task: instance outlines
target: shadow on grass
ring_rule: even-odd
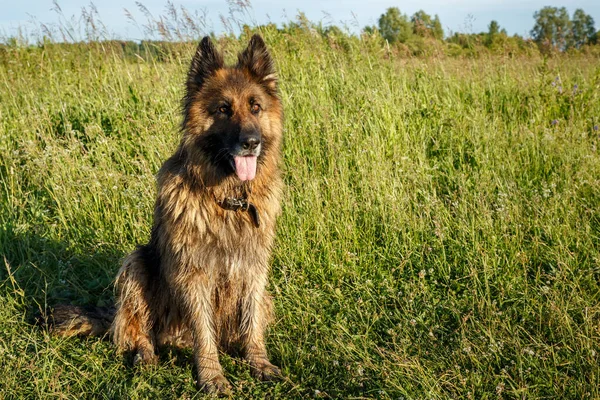
[[[9,225],[0,231],[0,253],[3,257],[0,273],[0,281],[5,282],[12,281],[23,293],[29,316],[38,313],[45,313],[49,307],[62,303],[86,306],[111,306],[114,302],[113,289],[113,281],[121,260],[124,255],[117,245],[106,243],[92,245],[76,244],[47,238],[32,232],[17,232]]]

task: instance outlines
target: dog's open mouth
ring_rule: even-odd
[[[238,177],[241,181],[251,180],[255,178],[256,173],[257,161],[257,156],[253,155],[249,155],[245,156],[234,156],[235,168],[235,172]]]

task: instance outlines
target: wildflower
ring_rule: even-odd
[[[527,355],[533,356],[535,355],[535,351],[531,349],[527,348],[526,347],[523,351],[524,354],[529,354]]]
[[[496,392],[498,396],[502,396],[501,395],[505,388],[505,384],[502,382],[500,382],[496,387]]]
[[[559,121],[556,119],[555,119],[551,121],[551,125],[555,126],[556,125],[557,125]]]
[[[541,290],[544,294],[548,293],[550,289],[549,287],[544,285],[545,286],[542,286]]]
[[[594,131],[598,131],[599,127],[598,129],[598,125],[594,125],[593,128]]]

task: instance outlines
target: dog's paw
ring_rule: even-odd
[[[231,396],[231,385],[225,377],[221,374],[214,377],[210,379],[205,381],[199,380],[197,384],[199,390],[203,391],[204,393],[216,395],[220,397],[223,396]]]
[[[264,381],[277,381],[282,379],[282,375],[280,369],[265,359],[250,362],[251,370],[252,375],[257,379]]]
[[[158,358],[154,351],[150,349],[144,348],[138,348],[134,357],[133,362],[134,367],[145,365],[154,365],[158,363]]]

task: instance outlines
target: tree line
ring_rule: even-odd
[[[565,7],[545,7],[534,13],[534,25],[528,38],[517,35],[509,36],[495,19],[489,23],[487,31],[478,33],[445,33],[438,15],[430,15],[421,9],[411,16],[404,14],[396,7],[390,7],[380,16],[377,25],[364,27],[358,35],[338,26],[312,22],[301,11],[295,19],[279,25],[272,23],[259,26],[250,26],[239,23],[242,32],[229,31],[217,37],[221,40],[235,40],[240,36],[247,36],[254,32],[269,33],[272,40],[324,40],[332,47],[348,50],[358,47],[371,47],[377,51],[384,49],[386,55],[429,57],[430,56],[477,57],[489,54],[497,54],[511,57],[570,52],[577,52],[600,58],[600,32],[596,32],[593,18],[581,9],[576,9],[571,18]],[[158,20],[150,20],[144,27],[150,39],[141,41],[101,39],[98,35],[84,35],[88,39],[56,40],[50,35],[39,38],[36,47],[50,46],[84,50],[91,46],[97,47],[104,52],[116,52],[125,58],[135,61],[140,59],[162,61],[179,57],[185,44],[196,41],[199,36],[206,34],[198,22],[193,18],[171,21],[162,17]],[[10,63],[12,49],[32,45],[13,36],[4,40],[0,36],[0,63]],[[71,27],[58,27],[64,38],[63,30]],[[216,39],[217,35],[210,33]],[[76,33],[70,36],[77,37]]]
[[[528,39],[515,35],[509,37],[505,29],[501,29],[498,21],[492,20],[488,26],[488,31],[475,34],[461,33],[454,33],[445,38],[441,22],[438,15],[432,16],[421,10],[410,16],[404,14],[396,7],[390,7],[380,16],[377,26],[367,26],[362,30],[368,34],[377,32],[391,44],[404,44],[411,48],[418,47],[423,39],[429,39],[444,40],[449,43],[464,47],[480,45],[490,48],[522,47]],[[584,46],[598,44],[600,40],[600,31],[596,31],[594,19],[582,9],[576,9],[571,18],[565,7],[556,7],[546,6],[534,13],[534,25],[530,33],[531,39],[539,48],[544,53],[555,51],[566,51],[572,49],[580,49]]]

